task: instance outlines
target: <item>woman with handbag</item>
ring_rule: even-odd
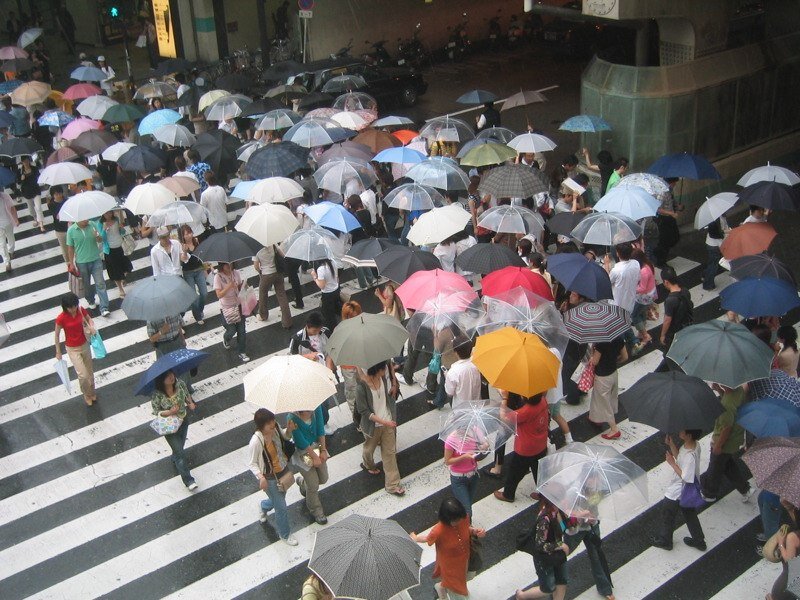
[[[440,580],[433,585],[439,600],[462,600],[468,598],[467,575],[471,552],[471,536],[475,535],[478,539],[485,537],[485,530],[472,528],[466,509],[456,498],[448,497],[443,500],[439,509],[438,521],[425,536],[412,532],[409,537],[416,542],[436,546],[436,561],[433,577]]]
[[[677,513],[681,511],[691,536],[683,539],[685,544],[702,551],[706,550],[704,534],[697,515],[697,507],[702,506],[703,502],[698,481],[700,458],[700,448],[697,442],[702,433],[700,430],[684,430],[678,434],[683,443],[679,450],[669,434],[665,439],[668,449],[666,453],[666,461],[674,472],[662,502],[662,524],[659,533],[652,540],[653,546],[667,550],[672,550],[672,539]]]
[[[172,461],[184,484],[192,492],[198,487],[187,466],[184,449],[188,428],[187,408],[194,411],[195,405],[185,383],[176,377],[174,373],[170,370],[159,376],[154,383],[155,390],[151,398],[151,403],[153,414],[160,418],[177,417],[181,422],[176,431],[163,435],[172,451]]]
[[[281,431],[273,413],[265,408],[259,408],[254,414],[255,431],[248,445],[249,462],[248,466],[259,482],[259,488],[267,494],[268,499],[261,501],[261,510],[260,523],[266,523],[268,511],[274,509],[278,534],[283,542],[290,546],[298,546],[298,541],[291,534],[291,529],[286,502],[286,492],[294,481],[294,475],[288,467],[289,458],[287,452],[289,448],[285,438],[294,431],[295,423],[290,420],[285,431]]]
[[[627,360],[628,356],[624,338],[620,336],[614,340],[595,344],[591,352],[589,363],[594,368],[594,378],[590,386],[592,390],[588,415],[589,422],[596,427],[602,427],[603,422],[609,424],[609,430],[601,435],[602,439],[613,440],[621,437],[621,432],[617,425],[615,417],[618,407],[618,397],[619,393],[617,365]],[[588,389],[582,382],[578,384],[580,389]]]
[[[295,426],[292,432],[292,438],[297,451],[292,458],[292,462],[300,472],[297,481],[301,494],[305,497],[307,506],[317,524],[324,525],[328,523],[319,496],[319,486],[325,484],[328,479],[327,461],[329,457],[326,445],[323,410],[321,405],[313,411],[298,411],[289,415],[289,421],[293,422]]]
[[[250,359],[246,352],[246,340],[245,319],[242,313],[239,296],[243,283],[242,278],[238,270],[234,269],[230,263],[219,262],[218,271],[214,279],[214,289],[219,301],[224,321],[225,331],[222,342],[224,349],[230,349],[232,340],[235,334],[237,338],[237,349],[239,353],[239,359],[247,363]]]
[[[533,553],[534,565],[538,578],[539,586],[526,590],[516,590],[515,600],[527,600],[547,597],[552,595],[553,600],[562,600],[566,597],[567,583],[567,556],[570,551],[569,546],[564,542],[563,535],[565,521],[559,509],[542,495],[534,528]]]
[[[81,390],[87,405],[92,406],[97,399],[96,395],[91,352],[88,338],[96,333],[94,323],[88,311],[79,306],[79,299],[74,293],[70,292],[63,295],[61,299],[62,312],[55,319],[55,357],[59,362],[62,358],[61,343],[60,339],[62,330],[64,331],[66,349],[78,377]]]
[[[479,476],[477,463],[479,453],[486,450],[488,444],[484,442],[479,446],[478,439],[479,431],[467,434],[466,427],[449,434],[444,443],[444,461],[450,472],[451,493],[463,506],[471,520],[472,514],[472,506],[477,489]]]
[[[104,243],[105,265],[108,277],[118,286],[120,298],[125,298],[124,281],[126,274],[133,271],[132,263],[123,250],[123,242],[124,228],[113,211],[109,211],[103,214],[102,220]]]

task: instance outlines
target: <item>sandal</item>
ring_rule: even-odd
[[[369,474],[373,476],[381,475],[381,471],[379,469],[375,469],[371,470],[366,467],[363,462],[360,465],[361,468]]]
[[[395,490],[391,490],[391,491],[387,490],[388,492],[389,493],[396,496],[401,497],[405,495],[405,489],[401,488],[396,488]]]

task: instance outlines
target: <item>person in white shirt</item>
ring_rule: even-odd
[[[455,272],[456,244],[452,238],[447,238],[435,246],[433,253],[440,261],[442,266],[442,270],[450,272]]]
[[[610,256],[606,255],[604,259],[605,268],[609,273],[612,288],[613,298],[612,303],[632,313],[636,303],[636,291],[641,277],[640,267],[637,261],[630,260],[634,249],[628,241],[615,246],[618,260],[612,269]],[[637,342],[636,336],[630,327],[625,334],[625,341],[629,351]]]
[[[465,231],[453,236],[455,240],[456,259],[465,251],[478,243],[476,239]],[[455,272],[463,276],[471,283],[473,275],[475,274],[460,267],[456,260],[455,267]]]
[[[742,223],[763,223],[767,222],[767,211],[762,207],[754,205],[750,205],[749,210],[750,214]]]
[[[478,369],[471,360],[471,356],[473,345],[471,341],[467,342],[457,347],[455,351],[459,358],[450,368],[445,370],[444,387],[446,394],[452,398],[452,405],[455,409],[460,404],[481,400],[481,376]]]
[[[720,248],[725,236],[730,229],[726,219],[723,215],[718,218],[707,226],[707,233],[705,242],[707,249],[707,261],[703,277],[703,289],[712,291],[715,287],[715,277],[722,269],[719,262],[722,257]]]
[[[151,259],[151,263],[154,276],[165,275],[171,275],[182,276],[182,271],[181,260],[188,261],[188,255],[182,251],[181,245],[178,241],[170,239],[170,230],[166,227],[162,226],[157,229],[158,243],[153,246],[150,253]]]
[[[115,70],[111,66],[107,64],[104,56],[98,56],[98,68],[106,74],[106,78],[100,82],[100,86],[107,96],[111,96],[113,93],[113,81],[116,76]]]
[[[338,323],[339,312],[341,308],[341,302],[337,269],[333,264],[331,260],[326,259],[315,262],[315,267],[308,272],[312,277],[322,293],[320,309],[324,319],[326,327],[332,332]]]
[[[201,194],[200,199],[200,204],[209,211],[209,223],[213,233],[226,231],[228,226],[227,201],[227,195],[224,189],[218,182],[216,175],[211,171],[204,172],[204,178],[208,186]]]
[[[185,75],[182,73],[177,73],[175,76],[175,80],[179,85],[176,91],[176,96],[178,99],[185,93],[191,89],[189,85],[186,84]],[[176,110],[183,116],[189,116],[189,106],[181,106]]]
[[[93,67],[95,66],[93,62],[89,60],[88,59],[86,54],[82,52],[79,55],[79,57],[80,65],[86,67]]]
[[[370,213],[371,221],[372,226],[376,224],[378,215],[378,210],[376,194],[372,186],[359,194],[363,205]]]

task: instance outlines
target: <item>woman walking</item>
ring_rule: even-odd
[[[259,482],[259,489],[265,492],[269,498],[261,501],[261,510],[260,523],[266,523],[268,511],[275,509],[275,519],[278,533],[282,541],[290,546],[298,546],[296,538],[292,536],[285,496],[286,488],[283,482],[291,482],[292,475],[288,467],[288,459],[283,446],[287,436],[292,433],[295,423],[290,420],[285,431],[281,431],[273,413],[265,408],[259,408],[254,414],[255,431],[248,445],[249,462],[248,466]]]
[[[638,262],[640,266],[640,278],[636,291],[635,306],[631,316],[633,327],[637,330],[639,342],[633,347],[633,355],[637,354],[653,341],[647,329],[647,317],[649,309],[655,301],[657,296],[654,267],[652,263],[641,249],[635,249],[632,254],[632,259]]]
[[[198,487],[186,463],[184,448],[188,431],[187,408],[194,411],[195,405],[185,383],[176,377],[172,371],[166,371],[155,380],[155,390],[151,399],[151,404],[154,415],[164,417],[175,416],[181,420],[181,424],[176,432],[164,436],[172,451],[172,461],[184,484],[192,492]]]
[[[462,429],[454,431],[445,439],[444,454],[444,461],[450,472],[451,493],[462,505],[471,519],[472,515],[472,505],[477,490],[478,480],[478,470],[476,455],[479,451],[478,442],[473,439],[474,435],[469,434]]]
[[[185,261],[181,260],[182,274],[183,278],[192,288],[197,290],[198,297],[191,306],[192,315],[198,325],[204,325],[203,318],[207,289],[205,268],[202,260],[193,253],[199,245],[199,241],[195,236],[193,231],[189,225],[185,224],[179,228],[179,239],[181,243],[182,257],[185,253],[189,260]]]
[[[775,359],[775,368],[783,371],[792,377],[797,378],[798,374],[798,362],[800,358],[800,354],[798,351],[797,341],[798,337],[797,331],[792,325],[786,325],[779,328],[777,332],[778,350]]]
[[[356,390],[358,386],[359,368],[353,365],[338,365],[343,377],[345,399],[351,412],[355,411],[356,394]],[[342,320],[346,320],[359,315],[363,312],[361,305],[356,301],[352,300],[344,303],[341,314]]]
[[[41,192],[38,182],[39,174],[39,169],[32,165],[31,156],[23,156],[21,159],[21,164],[19,168],[19,177],[20,191],[29,209],[29,214],[33,219],[41,232],[45,232],[43,212],[40,192]]]
[[[91,336],[96,333],[95,325],[88,311],[79,306],[79,299],[75,294],[70,292],[61,297],[62,312],[55,319],[55,357],[57,361],[62,359],[61,343],[60,339],[62,330],[64,331],[66,349],[78,377],[80,388],[87,406],[92,406],[97,399],[94,379],[91,353],[86,333]]]
[[[296,447],[296,451],[292,458],[292,462],[300,472],[297,481],[301,494],[305,497],[307,506],[317,524],[323,525],[328,522],[318,494],[319,486],[327,483],[328,477],[327,461],[329,456],[326,446],[323,409],[321,405],[313,411],[300,411],[289,414],[289,420],[293,422],[295,426],[292,432],[292,438]]]
[[[219,263],[217,273],[214,279],[214,288],[219,301],[224,321],[225,331],[222,342],[224,349],[230,349],[233,336],[237,336],[237,348],[241,362],[247,362],[251,359],[246,353],[246,340],[245,319],[242,313],[238,294],[242,286],[242,279],[238,270],[234,269],[230,263]]]
[[[546,498],[542,496],[535,524],[534,543],[535,552],[534,557],[534,565],[539,585],[527,590],[517,590],[515,600],[528,600],[548,597],[552,595],[552,600],[565,600],[567,585],[567,569],[566,558],[570,551],[569,546],[564,542],[563,535],[565,519],[559,509]]]
[[[109,211],[103,214],[102,220],[104,241],[105,264],[108,277],[116,284],[121,298],[125,297],[124,281],[126,274],[132,272],[133,267],[131,262],[124,252],[122,246],[122,227],[119,220],[113,211]]]
[[[5,272],[12,272],[11,260],[13,256],[15,245],[14,228],[18,226],[19,222],[16,209],[13,204],[11,197],[4,192],[0,192],[0,254],[5,264]]]
[[[338,316],[340,311],[341,303],[338,274],[337,269],[329,259],[314,262],[314,267],[309,272],[322,293],[321,302],[321,311],[327,328],[332,332],[338,323]]]
[[[601,428],[603,423],[609,424],[609,430],[601,435],[602,439],[611,440],[621,438],[621,432],[616,423],[615,416],[618,409],[618,397],[619,393],[617,364],[626,361],[628,356],[623,336],[609,342],[596,343],[591,354],[590,362],[594,367],[595,376],[591,396],[588,418],[591,424]]]
[[[259,276],[259,282],[258,319],[265,322],[268,318],[268,310],[267,301],[270,288],[274,288],[274,292],[281,312],[281,322],[284,329],[289,329],[292,325],[292,316],[284,284],[284,275],[282,270],[278,268],[278,250],[274,245],[264,247],[257,253],[254,259],[254,266]]]

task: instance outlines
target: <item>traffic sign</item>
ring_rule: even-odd
[[[299,10],[299,18],[304,19],[311,19],[313,16],[313,11],[311,10]]]
[[[315,0],[298,0],[298,6],[301,11],[310,11],[314,8]],[[305,18],[304,16],[300,18]]]

